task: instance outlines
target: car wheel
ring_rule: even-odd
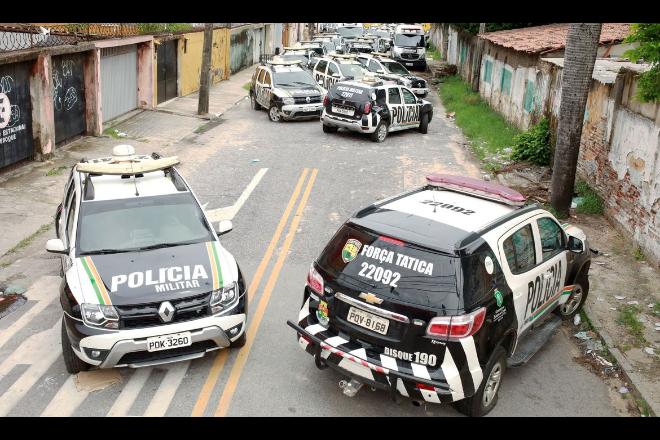
[[[338,131],[338,127],[335,127],[324,124],[322,124],[323,132],[326,133],[335,133]]]
[[[233,348],[238,348],[243,347],[246,343],[247,338],[246,336],[247,330],[245,330],[241,336],[239,338],[232,342],[230,342],[230,347]]]
[[[563,304],[555,308],[554,312],[564,320],[570,320],[580,311],[587,297],[589,289],[588,267],[581,272],[576,281],[567,301]]]
[[[382,142],[386,139],[388,132],[388,127],[387,123],[381,120],[372,134],[371,132],[371,140],[378,143]]]
[[[458,401],[454,405],[459,412],[471,417],[480,417],[485,415],[491,411],[496,405],[498,398],[498,393],[506,367],[506,351],[502,346],[498,346],[493,353],[490,360],[483,371],[483,379],[476,393],[471,397]]]
[[[419,128],[420,133],[425,134],[427,134],[428,131],[429,117],[428,113],[423,113],[425,114],[422,114],[420,123]]]
[[[282,117],[280,116],[279,111],[275,105],[274,105],[270,107],[269,112],[269,119],[273,122],[280,122],[282,121]]]
[[[65,321],[63,316],[62,320],[61,333],[61,342],[64,362],[67,372],[71,374],[77,374],[82,371],[87,371],[91,366],[78,357],[73,350],[67,333]]]
[[[260,104],[257,102],[256,97],[254,94],[250,94],[250,96],[251,108],[256,111],[259,111],[260,109]]]

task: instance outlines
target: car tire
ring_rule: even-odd
[[[322,124],[323,132],[326,133],[335,133],[338,131],[338,127],[335,127],[324,124]]]
[[[582,308],[586,300],[589,290],[588,266],[581,271],[579,276],[576,279],[573,290],[570,295],[568,300],[563,304],[556,307],[553,311],[556,314],[564,320],[571,320]],[[577,294],[580,297],[576,298]]]
[[[233,348],[238,348],[243,347],[246,343],[247,339],[246,335],[247,331],[246,329],[239,338],[232,342],[230,342],[230,347]]]
[[[251,108],[256,111],[259,111],[260,109],[260,104],[256,101],[256,97],[253,92],[250,95]]]
[[[429,117],[428,113],[423,113],[425,114],[422,114],[420,123],[419,128],[420,133],[425,134],[427,134],[428,131]]]
[[[92,366],[82,360],[75,354],[68,336],[64,317],[62,318],[61,335],[61,341],[63,357],[67,372],[71,374],[77,374],[83,371],[87,371]]]
[[[283,119],[281,115],[280,116],[279,111],[275,105],[272,105],[269,109],[268,113],[269,119],[273,122],[281,122]]]
[[[486,415],[496,406],[498,398],[498,392],[500,388],[501,382],[506,369],[506,360],[507,354],[505,349],[501,346],[497,346],[491,356],[491,358],[486,366],[483,370],[483,377],[482,382],[474,395],[468,398],[459,401],[454,404],[455,408],[461,413],[471,417],[480,417]]]
[[[375,142],[381,143],[382,142],[386,139],[388,132],[388,124],[384,121],[381,120],[377,126],[374,132],[370,134],[371,140]]]

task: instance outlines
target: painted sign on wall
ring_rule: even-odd
[[[56,144],[64,140],[69,139],[86,131],[85,108],[84,76],[83,65],[85,54],[72,54],[52,57],[52,75],[55,130],[55,138]]]
[[[28,158],[33,155],[32,114],[29,81],[29,62],[4,65],[0,66],[0,168]]]

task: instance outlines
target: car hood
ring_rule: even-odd
[[[234,257],[217,242],[204,242],[139,252],[122,253],[82,256],[74,260],[74,267],[78,276],[84,303],[128,305],[178,299],[205,293],[238,280],[238,270]]]

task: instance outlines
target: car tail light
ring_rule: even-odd
[[[323,101],[323,105],[326,106],[329,102],[329,100],[328,95],[325,95]]]
[[[481,327],[484,321],[487,309],[483,307],[469,314],[455,316],[439,317],[433,318],[430,322],[427,328],[427,335],[436,338],[440,338],[450,340],[456,340],[470,336],[476,333]]]
[[[371,102],[367,102],[364,107],[364,114],[369,114],[372,108],[372,106]]]
[[[435,387],[434,387],[430,385],[419,383],[417,383],[416,386],[418,389],[423,390],[431,391],[435,391]]]
[[[316,271],[312,264],[308,273],[307,280],[307,284],[311,290],[318,294],[322,296],[324,289],[324,283],[323,279],[320,274]]]

